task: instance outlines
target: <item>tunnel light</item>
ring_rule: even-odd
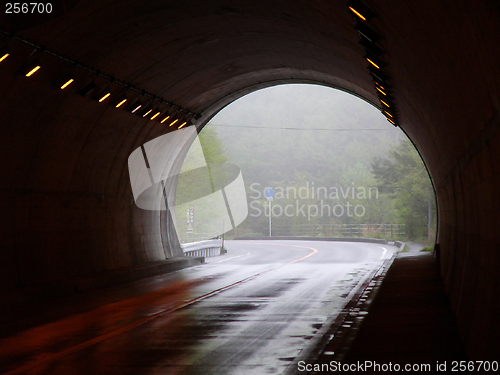
[[[26,73],[26,77],[30,77],[31,76],[42,67],[39,65],[38,65],[36,66],[31,69]]]
[[[188,122],[185,122],[181,124],[178,128],[179,129],[183,128],[187,123]]]
[[[162,123],[162,124],[166,122],[170,117],[170,115],[168,115],[163,119],[162,120],[160,123]]]
[[[385,62],[376,55],[367,49],[365,48],[366,53],[364,57],[370,64],[370,68],[376,71],[378,71],[388,64],[385,63]]]
[[[379,82],[375,80],[373,80],[373,82],[377,88],[378,87],[381,88],[382,90],[386,90],[385,89],[382,83]]]
[[[151,120],[153,120],[157,118],[161,113],[159,110],[158,112],[153,115],[150,119]]]
[[[96,84],[92,81],[81,89],[79,93],[81,94],[79,95],[85,96],[89,95],[92,92],[97,88]]]
[[[153,108],[151,107],[147,107],[145,110],[144,114],[141,116],[145,118],[146,117],[153,111]]]
[[[396,115],[393,111],[392,111],[385,109],[383,109],[382,112],[389,122],[390,122],[394,125],[396,125],[396,120],[397,122]]]
[[[25,75],[26,77],[30,77],[34,75],[41,67],[40,62],[39,64],[36,60],[28,65],[25,71]]]
[[[387,96],[387,93],[385,92],[377,86],[375,87],[382,95]]]
[[[370,28],[367,24],[356,19],[356,24],[355,28],[361,36],[362,36],[369,40],[373,43],[376,43],[381,37],[377,32]]]
[[[372,18],[375,17],[375,13],[365,5],[365,4],[358,0],[353,0],[349,1],[348,6],[351,11],[355,16],[363,21],[368,21]]]
[[[175,119],[174,121],[170,123],[169,127],[172,126],[178,122],[178,119]]]
[[[366,20],[368,19],[359,12],[357,10],[350,6],[349,9],[356,15],[364,21],[368,21]]]
[[[383,106],[387,107],[382,109],[390,108],[389,111],[394,112],[395,106],[392,97],[390,93],[387,93],[386,96],[382,95],[379,91],[378,93],[378,97],[381,102]]]
[[[118,108],[122,105],[128,100],[126,99],[125,99],[121,100],[121,101],[117,103],[115,107]]]
[[[74,78],[70,77],[69,77],[65,79],[64,78],[62,85],[60,87],[61,90],[63,90],[67,88],[68,86],[74,82]]]
[[[10,52],[8,48],[6,47],[4,47],[0,49],[0,62],[2,62],[10,56]]]
[[[70,86],[71,84],[75,82],[75,81],[74,77],[70,74],[65,74],[65,75],[55,80],[54,85],[58,87],[59,89],[63,90]]]
[[[99,94],[98,98],[98,102],[101,103],[108,98],[111,94],[111,92],[109,90],[105,90]]]
[[[141,107],[142,109],[142,103],[138,102],[136,102],[136,103],[131,106],[130,105],[129,111],[132,113],[136,113]]]
[[[115,108],[119,108],[120,107],[128,101],[127,97],[123,96],[122,96],[118,98],[116,102]]]
[[[365,54],[365,58],[371,65],[372,66],[378,70],[380,70],[383,66],[387,65],[385,63],[374,55],[370,53],[366,55]]]
[[[380,69],[380,66],[379,66],[374,62],[370,59],[368,58],[365,59],[371,64],[378,69]]]
[[[391,99],[390,98],[391,93],[391,89],[390,85],[386,84],[383,86],[380,84],[374,81],[375,85],[375,88],[378,92],[379,98],[385,100],[385,101],[390,107],[390,104],[388,103]]]

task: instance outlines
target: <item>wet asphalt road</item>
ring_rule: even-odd
[[[44,316],[44,323],[0,340],[0,372],[26,374],[282,374],[296,357],[310,350],[319,337],[318,332],[325,322],[338,314],[363,278],[389,258],[396,248],[388,245],[361,243],[303,241],[226,241],[228,254],[207,259],[207,264],[155,277],[99,292],[91,293],[67,301],[61,306],[49,306],[38,313]]]

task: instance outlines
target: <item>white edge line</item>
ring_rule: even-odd
[[[387,254],[387,249],[385,247],[381,247],[383,250],[384,248],[384,250],[381,257],[380,258],[380,259],[384,259],[386,252]]]
[[[217,262],[218,263],[224,262],[229,260],[238,258],[243,256],[245,255],[241,255],[237,256],[225,259]]]
[[[247,256],[250,255],[250,252],[246,253],[248,254],[245,254],[229,258],[216,262],[219,263],[224,262],[229,260],[238,258],[243,256]]]

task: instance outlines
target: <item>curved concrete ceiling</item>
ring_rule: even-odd
[[[52,86],[54,78],[71,71],[81,86],[96,76],[49,53],[33,53],[44,65],[38,76],[28,80],[17,71],[34,50],[26,41],[45,47],[50,52],[126,83],[201,116],[200,124],[227,103],[252,90],[281,82],[315,82],[347,90],[375,104],[379,103],[347,2],[294,0],[285,2],[247,1],[54,1],[54,17],[43,18],[0,15],[0,25],[7,31],[14,31],[17,39],[6,39],[13,56],[0,65],[2,129],[2,181],[2,228],[6,251],[1,256],[2,270],[1,285],[7,289],[160,259],[170,255],[160,232],[161,215],[137,210],[132,204],[127,168],[127,156],[143,143],[169,131],[163,125],[76,95],[76,87],[64,92]],[[439,239],[442,263],[441,270],[472,358],[483,360],[500,352],[486,344],[500,334],[496,316],[500,286],[496,276],[500,265],[498,201],[500,148],[499,129],[500,53],[500,4],[496,1],[389,1],[368,3],[378,15],[369,25],[384,37],[378,44],[387,52],[382,57],[387,63],[401,127],[406,131],[421,152],[435,183],[439,209]],[[96,81],[102,88],[108,84],[113,93],[124,92],[139,98],[139,93],[97,76]]]

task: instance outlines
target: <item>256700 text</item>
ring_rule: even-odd
[[[52,13],[53,8],[52,3],[6,3],[5,14],[41,14],[48,13],[46,14]]]

